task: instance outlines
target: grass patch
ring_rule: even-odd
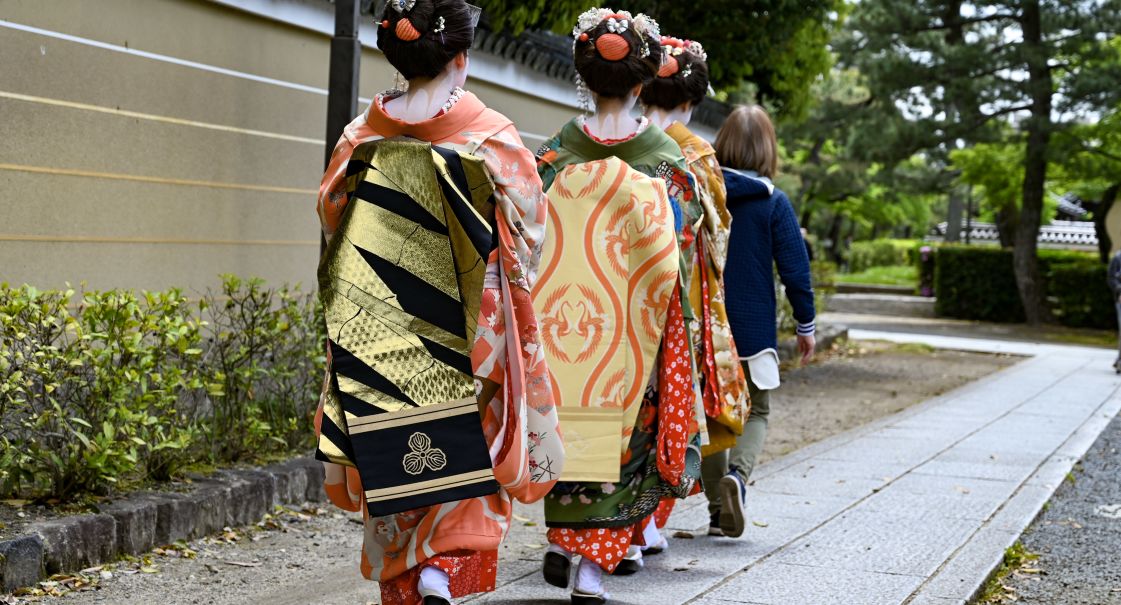
[[[834,277],[837,282],[851,284],[866,284],[896,286],[917,286],[918,280],[918,268],[912,265],[898,265],[894,266],[883,266],[871,267],[858,273],[838,274]]]
[[[1055,333],[1048,339],[1053,341],[1067,344],[1113,348],[1117,346],[1117,335],[1110,331],[1099,331],[1081,330],[1068,332],[1060,331]]]
[[[978,605],[994,605],[1014,602],[1018,600],[1015,590],[1005,584],[1005,580],[1015,572],[1038,573],[1038,570],[1030,568],[1030,564],[1039,558],[1038,554],[1028,552],[1021,542],[1017,541],[1005,551],[1002,564],[983,588],[977,601]]]
[[[929,345],[922,343],[901,343],[895,345],[891,351],[899,353],[920,354],[924,355],[934,353],[936,349]]]

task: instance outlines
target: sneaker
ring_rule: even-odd
[[[724,536],[724,533],[720,526],[719,520],[720,516],[720,511],[711,513],[710,518],[710,523],[708,529],[708,536]]]
[[[746,496],[746,484],[739,474],[733,469],[719,481],[719,488],[721,504],[721,512],[719,518],[719,525],[725,536],[734,538],[742,535],[745,528],[745,516],[744,511]]]
[[[569,583],[571,564],[571,556],[555,550],[550,550],[544,554],[543,571],[543,575],[546,582],[551,585],[561,588],[567,588]]]
[[[640,547],[631,546],[628,551],[625,557],[615,568],[611,575],[620,576],[627,576],[635,574],[644,567],[643,552]]]

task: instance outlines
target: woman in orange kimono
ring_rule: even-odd
[[[667,57],[656,78],[643,89],[641,97],[646,117],[661,128],[679,145],[696,183],[697,196],[705,212],[697,233],[697,250],[691,270],[690,302],[695,314],[692,335],[703,387],[703,400],[710,443],[701,449],[704,456],[733,447],[736,435],[741,434],[750,406],[745,375],[733,340],[725,306],[724,271],[732,215],[727,210],[724,180],[712,145],[686,128],[695,108],[703,101],[709,90],[707,56],[701,43],[663,36],[662,45]],[[657,526],[664,527],[673,501],[666,501],[657,514]],[[705,490],[715,490],[717,486],[705,484]]]
[[[369,515],[359,474],[330,436],[346,434],[338,413],[332,413],[332,391],[329,373],[315,423],[321,440],[318,456],[326,461],[326,492],[333,503],[343,509],[365,513],[365,537],[361,557],[361,573],[381,584],[381,602],[386,605],[449,604],[453,598],[495,589],[499,544],[509,528],[513,498],[529,503],[544,497],[558,478],[563,460],[553,396],[530,297],[544,235],[545,201],[532,153],[526,149],[510,119],[486,107],[474,94],[463,90],[478,11],[461,0],[389,0],[378,33],[378,44],[389,62],[409,81],[408,91],[393,90],[377,95],[368,110],[347,126],[334,151],[320,189],[318,212],[326,238],[338,231],[354,189],[352,154],[364,144],[404,136],[481,159],[494,187],[494,243],[487,260],[474,339],[470,346],[470,365],[495,479],[501,487],[496,493],[377,517]]]

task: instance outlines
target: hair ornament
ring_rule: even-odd
[[[609,61],[619,61],[624,59],[630,55],[631,50],[630,45],[626,38],[616,33],[608,33],[600,36],[596,39],[595,46],[598,53],[605,59]]]
[[[389,0],[389,5],[397,12],[402,14],[412,10],[415,6],[417,0]]]
[[[381,28],[385,28],[387,29],[389,27],[390,23],[388,19],[386,19],[380,22],[380,26]]]
[[[402,18],[397,23],[395,30],[396,36],[403,41],[407,42],[411,42],[415,41],[421,37],[421,34],[415,27],[408,18]]]
[[[680,64],[676,58],[671,55],[664,60],[657,74],[657,77],[662,78],[668,78],[679,72],[680,68]]]
[[[469,21],[472,28],[476,28],[480,21],[483,11],[481,7],[468,3],[466,5],[468,11]]]
[[[608,32],[619,34],[632,29],[642,37],[661,38],[659,26],[654,19],[644,14],[633,15],[627,11],[618,11],[608,8],[591,8],[580,15],[572,33],[573,37],[579,39],[581,34],[588,33],[604,21],[608,21]]]
[[[444,16],[438,16],[436,19],[436,27],[431,31],[434,33],[440,33],[444,32],[446,28],[446,24]]]
[[[608,18],[606,21],[606,26],[609,32],[617,34],[625,33],[628,29],[630,24],[629,20],[625,17],[621,15],[617,15]]]
[[[700,42],[694,41],[687,41],[685,44],[685,50],[697,57],[702,61],[707,61],[707,54]]]

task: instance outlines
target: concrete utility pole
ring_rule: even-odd
[[[333,149],[345,126],[357,115],[359,70],[361,50],[358,34],[360,0],[335,0],[335,34],[332,40],[330,54],[329,88],[326,137],[325,164],[329,163]]]
[[[331,43],[330,55],[325,160],[325,168],[329,163],[335,144],[341,136],[346,125],[353,119],[357,112],[359,71],[361,48],[358,35],[360,0],[335,0],[335,33]],[[320,235],[320,256],[326,248],[326,240]]]

